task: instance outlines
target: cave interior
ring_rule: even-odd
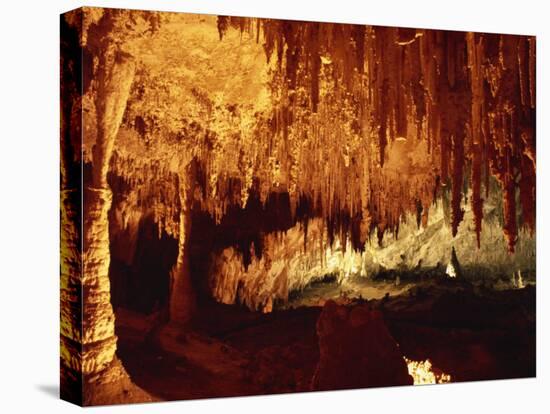
[[[96,8],[86,7],[61,15],[61,218],[61,397],[85,405],[249,395],[531,377],[536,375],[535,322],[536,253],[535,190],[535,37],[527,36]]]

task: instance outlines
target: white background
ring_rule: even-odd
[[[60,413],[77,411],[76,407],[58,400],[58,272],[59,220],[58,197],[59,155],[58,132],[59,108],[59,33],[58,14],[83,4],[77,1],[36,1],[12,0],[2,2],[0,68],[0,307],[0,412],[9,413],[23,412]],[[544,191],[548,173],[548,125],[549,69],[548,65],[549,13],[544,0],[488,1],[477,0],[433,1],[390,0],[311,2],[300,0],[243,1],[239,0],[151,1],[87,1],[86,5],[136,8],[371,24],[529,34],[537,34],[538,112],[537,139],[538,165],[537,222],[538,254],[538,336],[537,379],[497,381],[439,386],[409,387],[263,397],[205,400],[116,407],[116,412],[249,412],[262,413],[281,412],[393,412],[400,411],[449,413],[480,412],[550,412],[549,385],[548,312],[548,262],[549,197]],[[113,407],[89,409],[93,411],[112,412]]]

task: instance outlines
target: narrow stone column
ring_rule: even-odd
[[[107,175],[116,137],[125,111],[128,98],[135,73],[135,62],[131,55],[116,49],[114,45],[110,45],[99,57],[99,67],[97,75],[97,91],[95,102],[97,117],[96,121],[97,135],[95,144],[93,148],[93,185],[97,188],[107,188]]]
[[[179,175],[179,190],[180,204],[181,208],[179,218],[179,231],[178,254],[177,261],[171,272],[170,311],[170,321],[179,324],[185,325],[190,321],[195,305],[195,298],[190,274],[188,253],[187,248],[190,231],[190,202],[189,197],[190,185],[190,181],[187,171]]]

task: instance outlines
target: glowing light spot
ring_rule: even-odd
[[[515,288],[516,287],[517,289],[521,289],[525,287],[525,285],[521,272],[521,270],[518,270],[517,273],[515,271],[512,275],[512,282]]]
[[[451,376],[442,372],[438,373],[434,372],[432,364],[430,360],[428,359],[424,361],[415,361],[404,358],[407,364],[408,368],[409,375],[413,376],[414,385],[436,384],[445,383],[451,383]]]
[[[456,272],[455,268],[452,263],[449,263],[446,268],[446,274],[451,278],[456,278]]]
[[[324,56],[322,55],[320,56],[321,62],[322,64],[327,65],[331,64],[332,63],[332,59],[328,56]]]

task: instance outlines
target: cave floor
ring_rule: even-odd
[[[277,310],[269,314],[255,313],[238,306],[209,303],[200,306],[192,330],[185,330],[172,325],[157,326],[154,319],[122,309],[117,310],[117,333],[119,337],[119,355],[134,382],[152,395],[165,400],[222,397],[308,391],[319,357],[316,323],[322,307],[306,306]],[[414,360],[430,360],[435,368],[451,375],[451,382],[530,377],[536,375],[535,286],[518,289],[497,291],[454,280],[430,280],[417,284],[398,294],[368,301],[370,307],[382,311],[387,325],[405,357]],[[341,294],[340,301],[350,306],[365,302]]]

